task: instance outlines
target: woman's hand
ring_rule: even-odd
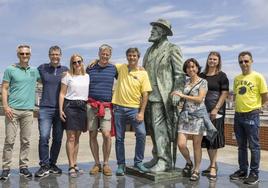
[[[67,121],[66,120],[66,116],[64,112],[62,111],[60,111],[60,117],[63,122]]]
[[[210,116],[211,121],[215,120],[218,113],[218,110],[215,108],[211,111]]]

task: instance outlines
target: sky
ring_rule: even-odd
[[[222,68],[229,78],[231,87],[234,76],[241,73],[237,59],[238,53],[245,50],[251,51],[253,55],[253,69],[263,74],[268,81],[268,61],[268,0],[262,0],[161,0],[88,0],[0,0],[0,53],[1,57],[0,70],[0,80],[7,66],[17,62],[16,47],[20,44],[29,44],[32,48],[32,56],[29,64],[35,67],[41,64],[49,62],[48,55],[48,48],[53,45],[59,45],[63,51],[62,64],[69,65],[70,56],[75,53],[81,54],[87,64],[97,57],[98,47],[105,42],[113,47],[112,61],[116,63],[126,63],[125,52],[128,47],[138,47],[143,55],[147,48],[152,44],[147,41],[151,30],[150,22],[155,21],[159,18],[164,18],[171,22],[174,35],[167,38],[182,49],[184,60],[194,56],[204,68],[209,51],[220,51],[222,58]],[[142,56],[139,61],[142,62]]]

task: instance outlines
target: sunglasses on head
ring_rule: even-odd
[[[73,61],[72,64],[79,64],[79,65],[83,62],[80,60],[78,61]]]

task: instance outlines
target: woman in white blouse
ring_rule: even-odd
[[[88,98],[89,79],[89,75],[85,73],[83,59],[79,54],[75,54],[71,56],[70,63],[70,69],[67,73],[62,79],[61,84],[61,89],[59,99],[59,103],[60,117],[63,122],[63,125],[66,131],[67,138],[66,145],[66,150],[68,158],[69,164],[69,175],[72,177],[77,177],[77,173],[79,172],[79,168],[77,166],[77,157],[79,145],[79,138],[82,131],[86,131],[86,121],[87,117],[86,110],[86,102]]]

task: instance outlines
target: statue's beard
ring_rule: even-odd
[[[155,42],[159,41],[159,39],[161,38],[157,37],[150,36],[148,40],[150,42]]]

